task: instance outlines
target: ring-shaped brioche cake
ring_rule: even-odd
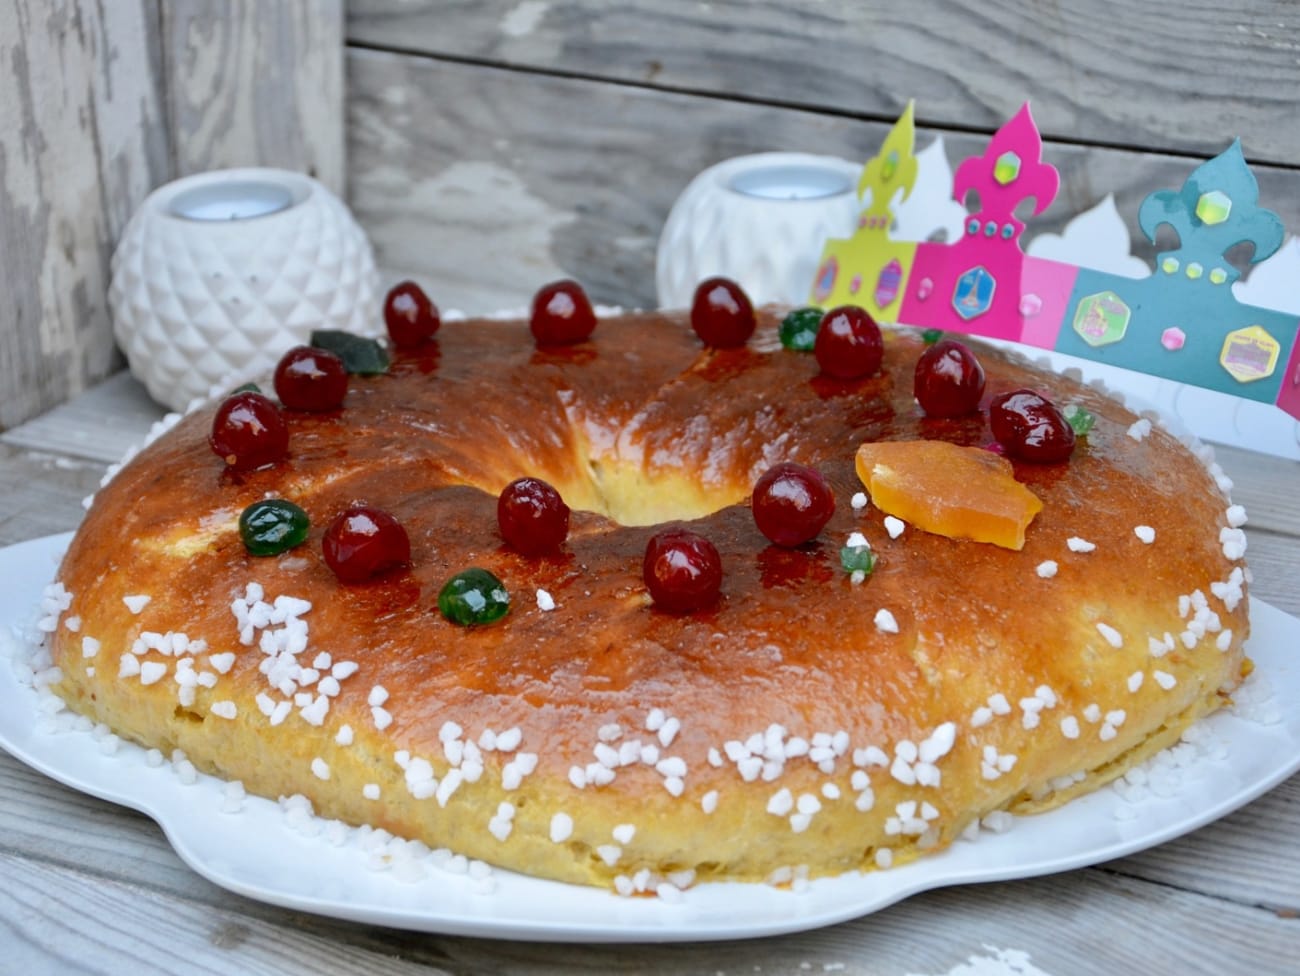
[[[538,348],[525,321],[448,321],[432,344],[397,355],[387,375],[353,376],[342,409],[320,414],[287,410],[288,459],[250,473],[229,473],[207,443],[216,403],[197,409],[132,460],[99,492],[58,573],[67,605],[51,644],[69,706],[144,746],[182,750],[195,765],[268,797],[304,794],[319,815],[377,827],[530,875],[632,891],[712,879],[771,881],[885,866],[943,847],[995,811],[1040,811],[1111,780],[1220,706],[1243,674],[1247,622],[1239,525],[1207,460],[1101,391],[988,347],[975,346],[988,378],[985,398],[1024,386],[1092,412],[1097,422],[1065,463],[1014,463],[1014,476],[1043,502],[1019,550],[899,526],[860,501],[854,454],[864,442],[922,440],[989,445],[988,409],[946,421],[927,418],[913,399],[913,370],[925,344],[909,330],[886,331],[881,370],[857,381],[821,376],[814,356],[781,347],[774,312],[763,310],[746,346],[705,349],[683,313],[607,314],[588,342]],[[647,540],[667,522],[686,524],[717,546],[725,570],[720,599],[696,613],[669,613],[652,605],[641,571]],[[839,504],[817,539],[793,550],[768,544],[747,504],[756,478],[779,461],[799,461],[823,472]],[[360,584],[341,583],[322,560],[321,533],[332,517],[358,499],[392,513],[410,534],[411,565]],[[498,492],[523,474],[549,481],[574,510],[568,539],[556,554],[527,558],[504,545],[496,520]],[[438,613],[437,595],[448,577],[473,565],[495,573],[511,594],[509,615],[491,626],[461,627]],[[275,557],[249,556],[236,526],[243,508],[269,496],[296,502],[313,520],[308,542]],[[840,549],[860,532],[878,559],[865,581],[843,570]]]

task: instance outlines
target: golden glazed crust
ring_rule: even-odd
[[[448,323],[427,351],[398,358],[388,376],[352,379],[343,411],[322,415],[288,412],[290,459],[263,471],[232,477],[205,443],[214,407],[198,410],[134,459],[100,492],[59,573],[82,629],[58,628],[53,649],[70,706],[146,746],[183,749],[194,763],[269,797],[304,793],[322,815],[375,826],[529,874],[605,886],[632,877],[767,879],[801,867],[816,875],[872,866],[942,846],[991,810],[1039,808],[1102,784],[1215,708],[1240,677],[1247,626],[1241,566],[1224,555],[1227,503],[1202,463],[1160,427],[1139,438],[1132,412],[1098,392],[979,347],[991,395],[1027,385],[1095,413],[1097,425],[1064,465],[1015,464],[1016,477],[1044,501],[1020,552],[908,529],[891,539],[876,508],[853,510],[855,449],[866,440],[927,438],[977,445],[990,441],[985,415],[928,421],[910,396],[919,340],[889,332],[881,374],[851,383],[819,376],[814,357],[781,349],[769,314],[746,349],[703,350],[680,315],[644,314],[603,319],[590,343],[539,351],[522,322]],[[722,553],[723,595],[715,609],[680,616],[653,609],[640,576],[645,543],[663,517],[688,518]],[[757,475],[780,459],[815,464],[833,485],[838,510],[817,541],[799,551],[771,547],[757,531],[745,500]],[[341,585],[322,561],[319,537],[332,516],[356,499],[392,512],[412,539],[412,568],[362,585]],[[496,493],[524,473],[551,481],[574,508],[571,535],[559,556],[526,559],[503,547],[495,522]],[[448,576],[473,565],[494,571],[512,593],[510,615],[492,627],[462,629],[439,616],[435,597]],[[293,500],[313,518],[309,542],[277,558],[246,555],[235,525],[242,508],[268,495]],[[839,548],[861,531],[880,558],[873,576],[858,585],[839,567]],[[123,597],[151,598],[134,613]],[[557,607],[538,607],[541,588]]]

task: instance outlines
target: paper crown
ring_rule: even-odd
[[[865,307],[877,320],[1014,341],[1278,406],[1300,419],[1300,319],[1294,314],[1241,303],[1231,287],[1241,273],[1224,255],[1242,243],[1252,244],[1251,264],[1265,260],[1283,244],[1283,226],[1277,215],[1258,206],[1258,187],[1237,143],[1192,171],[1180,189],[1153,191],[1139,207],[1138,225],[1154,244],[1159,227],[1166,225],[1178,235],[1178,248],[1157,254],[1155,273],[1131,277],[1025,254],[1020,243],[1025,225],[1015,214],[1031,198],[1035,216],[1046,210],[1059,192],[1057,168],[1041,160],[1042,140],[1027,103],[993,136],[984,154],[965,159],[954,172],[952,196],[965,207],[971,192],[978,196],[957,240],[945,243],[908,241],[891,237],[897,210],[911,192],[917,173],[911,103],[865,168],[858,189],[865,206],[853,237],[827,241],[813,286],[811,301],[820,305],[854,304]]]

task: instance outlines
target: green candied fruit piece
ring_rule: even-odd
[[[799,351],[811,351],[814,347],[824,310],[814,306],[797,308],[786,315],[780,326],[780,340],[784,348]]]
[[[1077,437],[1084,437],[1092,430],[1096,422],[1096,416],[1078,404],[1071,403],[1066,405],[1062,412]]]
[[[242,513],[239,520],[239,527],[241,538],[247,551],[253,556],[268,556],[277,555],[301,544],[307,539],[310,527],[309,517],[303,509],[293,503],[279,499],[268,499],[250,504]]]
[[[311,333],[310,345],[333,353],[341,359],[347,372],[356,375],[377,375],[387,372],[391,364],[390,356],[384,346],[374,339],[339,330],[316,330]]]
[[[926,345],[932,345],[938,342],[943,336],[943,329],[928,328],[921,331],[921,338]]]
[[[844,546],[840,552],[840,558],[843,569],[848,573],[861,572],[868,575],[873,571],[877,559],[871,549],[865,546]]]
[[[438,594],[438,608],[445,618],[454,623],[469,626],[493,623],[506,615],[509,609],[509,595],[500,579],[490,572],[480,568],[470,568],[451,577]]]
[[[245,392],[262,393],[261,388],[255,382],[247,382],[230,391],[229,396]]]

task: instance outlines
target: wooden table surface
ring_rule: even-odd
[[[1240,811],[1175,842],[1093,868],[1030,880],[960,887],[925,893],[871,916],[803,934],[742,942],[656,946],[547,945],[425,935],[331,920],[265,905],[217,888],[184,866],[155,824],[143,815],[66,789],[0,752],[0,972],[7,973],[553,973],[803,974],[817,973],[1059,976],[1072,973],[1292,973],[1300,956],[1300,775]],[[0,546],[75,528],[82,514],[81,499],[96,488],[106,463],[116,459],[162,413],[124,373],[93,391],[0,437]],[[1248,508],[1249,562],[1255,574],[1254,594],[1295,616],[1300,609],[1300,464],[1221,447],[1218,458],[1236,483],[1234,499]]]

